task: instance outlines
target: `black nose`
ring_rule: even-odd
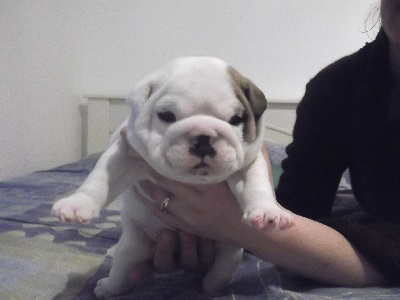
[[[204,159],[205,156],[215,157],[216,153],[215,149],[210,145],[210,137],[205,135],[199,135],[197,138],[196,144],[189,148],[189,153]]]

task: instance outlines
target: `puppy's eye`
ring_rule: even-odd
[[[170,123],[174,123],[176,121],[176,117],[173,112],[168,111],[164,111],[166,112],[159,112],[158,115],[159,119],[165,122]]]
[[[244,122],[246,120],[246,116],[245,114],[241,115],[237,114],[237,115],[232,116],[230,120],[229,119],[229,124],[234,125],[232,126],[237,126]]]

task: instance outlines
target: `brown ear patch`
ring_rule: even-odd
[[[243,76],[236,70],[233,67],[229,66],[227,70],[228,73],[232,79],[232,83],[235,93],[237,97],[244,106],[247,112],[247,119],[244,125],[244,137],[245,141],[250,143],[255,140],[258,134],[258,122],[261,116],[267,107],[267,101],[262,91],[258,88],[247,78]]]

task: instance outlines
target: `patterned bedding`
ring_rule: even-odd
[[[93,167],[99,155],[94,155],[77,162],[46,171],[41,171],[0,183],[0,299],[94,299],[92,292],[97,279],[107,275],[111,265],[113,248],[121,232],[118,200],[102,213],[101,217],[96,223],[83,225],[65,224],[50,216],[50,210],[53,202],[59,198],[73,192],[82,182]],[[234,282],[213,299],[396,299],[400,299],[400,288],[379,288],[375,287],[359,289],[330,287],[321,285],[284,271],[267,262],[260,260],[249,253],[245,253]],[[157,273],[135,286],[129,294],[114,299],[210,299],[200,292],[201,279],[194,273],[181,270],[176,270],[168,273]],[[356,210],[357,206],[350,197],[348,176],[344,176],[334,209],[342,213]],[[279,165],[285,155],[283,146],[272,143],[267,143],[273,166],[275,179],[281,172]]]

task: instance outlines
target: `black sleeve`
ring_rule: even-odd
[[[296,111],[297,115],[293,133],[293,141],[286,149],[288,156],[282,163],[283,171],[276,192],[278,202],[284,207],[296,213],[312,219],[324,217],[330,214],[334,199],[342,174],[347,166],[347,153],[349,117],[349,105],[348,101],[351,97],[348,91],[349,83],[341,72],[337,72],[335,67],[329,67],[321,72],[307,84],[305,94]]]

